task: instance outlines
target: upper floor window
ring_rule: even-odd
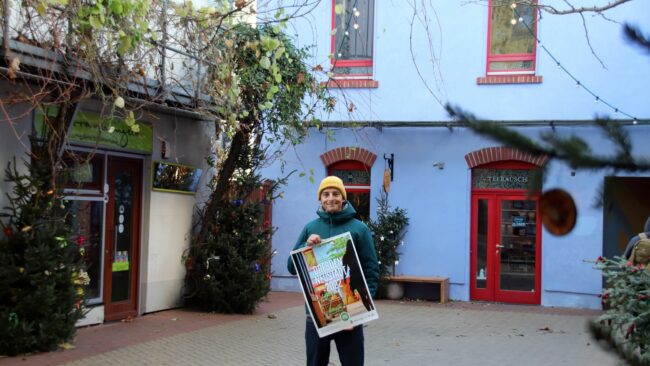
[[[536,67],[537,0],[490,0],[489,8],[488,39],[487,75],[522,74],[534,74]]]
[[[332,44],[332,56],[333,72],[335,77],[366,78],[371,78],[373,66],[373,28],[374,0],[332,0],[333,27]]]

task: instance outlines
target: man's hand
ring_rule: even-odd
[[[315,234],[311,234],[307,240],[307,245],[310,246],[316,245],[321,243],[321,238],[319,235]]]

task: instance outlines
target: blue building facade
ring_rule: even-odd
[[[562,162],[523,154],[454,124],[443,106],[448,103],[474,113],[479,119],[498,121],[535,140],[543,133],[581,136],[597,154],[614,155],[615,147],[591,121],[595,116],[608,116],[630,131],[635,156],[650,156],[649,56],[625,40],[621,23],[628,22],[650,31],[650,2],[632,1],[607,11],[607,17],[571,15],[552,15],[535,7],[495,0],[480,2],[433,1],[428,3],[322,0],[308,15],[291,21],[289,29],[300,46],[314,45],[312,62],[331,73],[322,79],[338,101],[333,113],[321,116],[322,126],[311,128],[305,142],[283,154],[283,162],[268,167],[263,174],[271,178],[295,169],[307,175],[292,174],[283,196],[273,206],[274,248],[281,254],[274,257],[272,289],[298,292],[299,282],[285,270],[286,259],[303,225],[315,216],[318,205],[316,193],[319,180],[331,173],[342,174],[358,205],[366,206],[367,214],[374,219],[390,156],[393,160],[389,197],[390,204],[407,210],[410,222],[395,273],[416,276],[442,276],[450,278],[450,299],[462,301],[480,300],[571,307],[600,308],[601,274],[592,263],[598,256],[622,254],[627,239],[641,230],[650,210],[650,172],[630,173],[576,170]],[[523,183],[531,178],[531,169],[546,167],[541,193],[558,188],[571,194],[578,211],[576,226],[567,235],[555,236],[540,224],[539,195],[530,196]],[[594,205],[604,187],[603,205]]]

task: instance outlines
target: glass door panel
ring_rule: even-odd
[[[347,199],[352,205],[357,212],[357,216],[356,218],[364,222],[368,222],[370,217],[369,215],[370,207],[370,196],[369,192],[352,191],[347,189]]]
[[[499,290],[535,292],[536,278],[537,206],[536,201],[530,200],[502,199],[500,207],[501,211],[500,220],[500,240],[495,247],[499,255]]]
[[[85,288],[86,299],[92,304],[101,301],[102,285],[102,239],[103,217],[104,204],[103,199],[90,200],[89,198],[77,197],[66,197],[70,200],[66,207],[70,215],[70,220],[69,224],[75,236],[74,239],[77,245],[83,249],[83,256],[85,261],[86,269],[90,279],[90,284]]]
[[[488,251],[488,216],[489,208],[487,199],[479,199],[477,203],[477,212],[476,251],[475,281],[475,287],[478,289],[485,289],[487,286],[487,269],[488,259],[487,255]]]
[[[114,235],[112,263],[112,281],[111,301],[115,302],[120,301],[128,300],[130,291],[132,271],[133,267],[130,262],[133,253],[132,246],[132,212],[133,206],[132,202],[133,182],[132,172],[124,171],[116,174],[113,184],[114,184]]]

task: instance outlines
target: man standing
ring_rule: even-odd
[[[351,234],[370,293],[374,296],[376,292],[379,280],[379,268],[372,234],[366,225],[355,218],[357,212],[347,200],[347,194],[342,180],[334,176],[328,176],[321,181],[318,192],[319,209],[317,211],[318,218],[308,223],[303,229],[293,249],[320,244],[322,238],[327,238],[347,232]],[[342,366],[358,366],[364,364],[364,345],[363,326],[358,326],[324,337],[320,338],[312,320],[308,315],[306,325],[305,336],[307,359],[307,366],[326,366],[329,362],[331,340],[335,341],[340,360]],[[295,275],[296,271],[291,258],[288,258],[288,271]]]

